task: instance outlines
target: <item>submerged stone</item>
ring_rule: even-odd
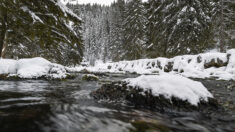
[[[82,80],[87,81],[99,81],[99,78],[96,76],[92,74],[87,74],[83,76],[82,79]]]
[[[135,130],[130,130],[130,132],[171,132],[171,129],[161,123],[160,121],[151,119],[143,119],[139,120],[135,120],[130,123],[135,127]]]

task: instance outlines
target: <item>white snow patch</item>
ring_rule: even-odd
[[[79,20],[81,20],[81,18],[79,17],[72,11],[67,7],[66,8],[66,4],[65,6],[60,0],[58,0],[55,4],[60,7],[61,10],[63,11],[65,15],[69,14],[74,17],[78,19]],[[53,0],[52,2],[54,2]]]
[[[42,23],[44,22],[39,18],[41,17],[38,17],[35,13],[28,9],[28,7],[24,6],[20,8],[25,12],[28,12],[31,16],[34,22],[38,21]]]
[[[66,78],[67,74],[67,73],[64,66],[57,64],[52,63],[47,60],[43,58],[37,57],[38,58],[22,59],[18,60],[4,59],[0,59],[0,74],[9,74],[9,76],[15,76],[15,75],[21,78],[26,78],[28,79],[41,77],[45,76],[51,78]]]
[[[157,96],[162,95],[166,98],[171,99],[173,97],[180,99],[184,101],[187,101],[193,105],[199,105],[197,104],[201,102],[199,101],[208,101],[208,98],[213,98],[213,96],[202,84],[202,83],[195,81],[189,79],[178,75],[174,75],[163,73],[165,74],[155,75],[143,75],[139,77],[130,79],[125,79],[124,81],[128,83],[129,86],[142,88],[145,92],[151,90],[153,95]]]

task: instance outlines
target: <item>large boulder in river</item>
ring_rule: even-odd
[[[138,107],[152,108],[157,109],[161,111],[172,109],[181,110],[185,110],[189,111],[194,110],[217,109],[218,105],[217,101],[214,99],[212,94],[200,83],[178,75],[162,74],[164,75],[155,75],[141,76],[137,78],[130,79],[126,79],[122,81],[117,82],[113,82],[109,84],[105,84],[99,89],[91,94],[95,99],[105,99],[113,101],[126,101]]]

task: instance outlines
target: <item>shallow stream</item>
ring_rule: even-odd
[[[27,80],[23,81],[0,81],[0,132],[172,132],[231,132],[235,132],[235,82],[208,80],[200,80],[214,95],[225,108],[226,112],[223,113],[219,112],[204,114],[197,112],[179,112],[173,111],[165,113],[160,112],[143,108],[136,108],[133,106],[129,106],[124,103],[116,103],[109,101],[98,101],[93,99],[90,95],[91,92],[99,88],[104,83],[120,80],[131,77],[136,77],[136,75],[120,74],[107,74],[100,77],[100,81],[96,81],[90,82],[81,80],[83,74],[77,74],[77,78],[72,80],[62,81]]]

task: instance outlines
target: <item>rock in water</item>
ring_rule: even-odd
[[[91,94],[96,99],[106,99],[114,101],[119,101],[123,100],[127,101],[132,104],[139,107],[154,108],[161,110],[167,109],[190,110],[201,110],[213,108],[213,109],[217,109],[218,105],[217,101],[213,98],[212,94],[199,82],[191,80],[187,78],[177,75],[165,74],[160,75],[146,75],[135,78],[130,79],[126,79],[122,81],[117,82],[113,82],[109,84],[104,84],[101,88]]]
[[[82,80],[87,81],[99,81],[99,78],[96,76],[92,74],[86,74],[88,75],[84,75],[82,78]]]

